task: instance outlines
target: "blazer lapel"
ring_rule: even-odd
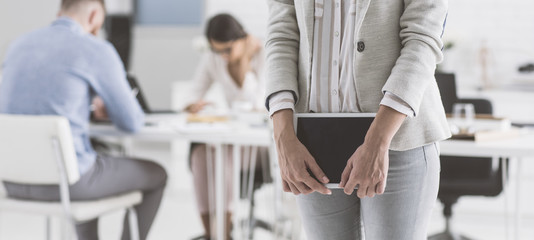
[[[310,55],[308,56],[311,56],[312,46],[314,27],[314,18],[315,0],[297,0],[294,2],[300,2],[302,6],[301,11],[302,11],[302,15],[304,18],[304,24],[305,28],[303,32],[306,36],[309,51]]]
[[[357,16],[355,27],[355,33],[354,31],[355,37],[354,41],[358,41],[358,38],[360,30],[363,24],[363,22],[370,6],[372,0],[357,0],[357,7],[356,18]]]

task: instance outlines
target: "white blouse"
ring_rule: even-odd
[[[245,74],[245,80],[240,88],[231,76],[228,69],[228,62],[219,55],[212,52],[205,53],[197,70],[193,81],[193,86],[191,90],[187,101],[188,105],[199,101],[203,99],[213,83],[216,82],[220,83],[228,105],[230,108],[234,102],[247,102],[253,104],[254,108],[259,109],[264,109],[264,53],[261,49],[251,60],[250,66],[251,70]]]

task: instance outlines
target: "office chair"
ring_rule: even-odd
[[[46,239],[51,239],[50,222],[50,216],[61,217],[70,227],[74,227],[76,223],[83,222],[94,219],[109,212],[126,209],[129,213],[130,233],[133,239],[139,239],[138,227],[136,213],[133,207],[141,202],[142,194],[137,191],[95,200],[79,202],[71,202],[69,192],[69,186],[75,184],[80,178],[74,146],[69,123],[66,118],[58,116],[28,116],[0,115],[0,183],[7,182],[36,185],[60,185],[60,202],[14,199],[0,195],[0,211],[12,211],[44,215],[46,216]],[[76,239],[65,224],[62,233],[62,239]]]
[[[446,156],[441,155],[441,169],[440,184],[438,198],[444,205],[443,213],[446,219],[446,226],[444,232],[430,236],[428,240],[467,240],[471,239],[453,232],[451,226],[452,208],[461,196],[497,196],[502,192],[504,179],[503,172],[507,169],[508,159],[495,159],[484,157]],[[473,103],[476,114],[492,114],[493,111],[491,102],[485,99],[458,99],[456,93],[455,79],[453,74],[445,74],[439,73],[435,75],[439,86],[444,107],[447,113],[451,113],[453,104],[456,103]]]

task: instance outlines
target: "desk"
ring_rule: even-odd
[[[479,142],[460,140],[448,140],[441,142],[441,155],[463,156],[480,157],[488,157],[497,158],[501,157],[513,159],[517,160],[516,188],[514,216],[515,220],[514,237],[516,240],[520,238],[520,228],[521,224],[520,191],[521,165],[522,159],[528,157],[534,157],[534,132],[529,132],[517,138],[494,141],[483,142]],[[507,171],[503,171],[504,174]]]
[[[127,142],[132,140],[157,141],[165,142],[179,139],[194,142],[201,142],[215,147],[215,164],[216,209],[216,223],[217,228],[216,239],[224,239],[225,222],[224,215],[224,201],[225,197],[224,176],[223,145],[227,144],[232,145],[234,154],[233,158],[234,164],[234,173],[239,173],[241,168],[241,150],[241,146],[271,146],[271,133],[268,127],[250,127],[242,123],[240,124],[231,124],[228,130],[223,131],[196,133],[195,132],[181,131],[175,126],[163,124],[155,126],[147,126],[142,129],[136,134],[130,134],[119,131],[111,125],[90,125],[90,135],[93,137],[112,137],[120,139]],[[233,184],[234,186],[234,201],[238,202],[240,195],[239,187],[240,181],[240,174],[234,174]],[[237,214],[233,214],[233,226],[238,229],[240,225],[237,221]],[[181,115],[177,115],[174,121],[179,122],[185,122],[185,116]]]
[[[211,133],[186,133],[177,131],[175,127],[168,126],[146,127],[136,134],[128,134],[120,131],[109,125],[92,125],[90,129],[91,136],[98,137],[114,137],[129,140],[135,139],[153,141],[170,141],[178,139],[207,143],[216,147],[216,197],[217,201],[216,205],[217,225],[222,227],[217,228],[217,239],[223,239],[224,233],[224,198],[223,175],[222,158],[223,144],[232,144],[234,148],[234,172],[239,172],[240,166],[240,151],[236,150],[245,145],[270,146],[271,142],[271,134],[267,127],[259,128],[237,127],[231,131]],[[447,140],[441,143],[441,154],[446,155],[472,156],[487,157],[505,157],[517,160],[517,174],[516,179],[519,180],[521,171],[521,164],[522,158],[534,156],[534,133],[529,133],[518,138],[497,141],[479,142],[456,140]],[[519,239],[520,225],[520,219],[521,221],[519,200],[520,192],[516,191],[515,226],[515,239]],[[239,189],[239,176],[235,173],[233,183],[235,189]],[[239,199],[239,191],[234,189],[234,199]],[[235,220],[236,213],[234,216],[234,228],[240,226]],[[519,185],[520,181],[517,181],[518,185],[515,187],[519,190]]]

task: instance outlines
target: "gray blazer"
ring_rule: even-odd
[[[357,4],[355,42],[360,49],[354,52],[354,78],[356,82],[359,107],[364,112],[377,112],[385,91],[395,94],[412,107],[417,116],[406,119],[392,141],[391,150],[404,151],[449,138],[450,132],[434,74],[436,64],[440,62],[443,56],[441,50],[443,45],[441,38],[448,9],[447,0],[359,0]],[[291,91],[296,99],[296,112],[308,112],[313,32],[315,0],[268,0],[270,13],[266,46],[267,56],[266,90],[267,102],[272,94],[282,91]]]

